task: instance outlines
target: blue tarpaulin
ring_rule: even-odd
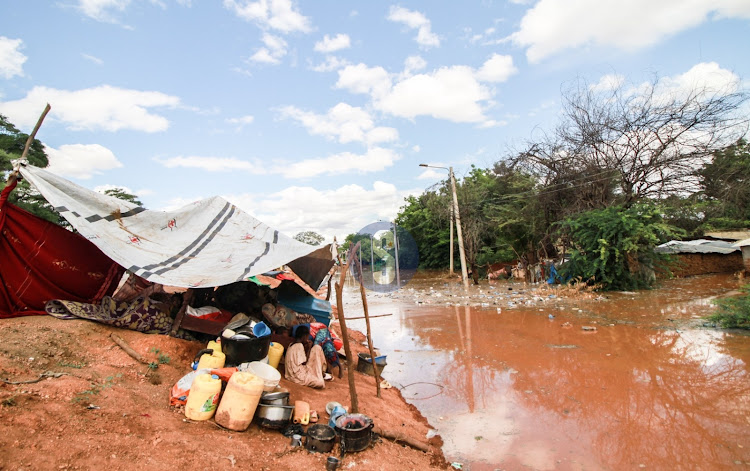
[[[332,309],[329,301],[315,298],[311,296],[302,296],[281,292],[278,294],[278,302],[282,305],[297,312],[302,313],[310,314],[318,321],[328,326],[330,322]]]

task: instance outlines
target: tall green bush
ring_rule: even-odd
[[[627,290],[649,287],[654,281],[654,269],[664,267],[665,256],[655,253],[653,249],[659,244],[678,235],[679,230],[664,222],[660,208],[654,204],[641,203],[626,207],[618,206],[584,212],[560,222],[563,238],[567,239],[571,249],[569,261],[563,266],[560,272],[564,278],[580,279],[599,285],[606,290]]]

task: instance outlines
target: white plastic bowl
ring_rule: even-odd
[[[274,390],[280,381],[281,375],[279,371],[275,368],[266,363],[259,361],[255,361],[247,364],[246,371],[247,371],[261,378],[264,382],[264,391],[268,392]]]

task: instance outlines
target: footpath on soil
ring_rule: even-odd
[[[0,469],[24,470],[41,469],[210,469],[325,469],[328,454],[307,452],[304,447],[291,448],[289,439],[276,430],[262,428],[253,423],[246,432],[234,432],[222,428],[213,421],[196,422],[185,419],[183,407],[169,406],[170,388],[187,372],[195,354],[205,347],[204,343],[117,329],[84,320],[61,321],[47,315],[3,320],[0,324],[0,425]],[[381,390],[382,398],[376,398],[375,378],[354,371],[361,413],[371,417],[376,427],[399,433],[413,440],[429,444],[431,452],[425,453],[384,438],[378,439],[366,450],[345,455],[338,469],[384,470],[389,469],[448,469],[442,455],[440,437],[427,438],[431,428],[413,405],[406,403],[396,388]],[[351,408],[346,372],[343,378],[328,382],[321,391],[281,380],[280,385],[290,391],[290,400],[303,399],[318,413],[322,424],[327,422],[326,403],[336,401]],[[159,365],[155,370],[134,360],[109,337],[113,332],[123,338],[137,353]],[[350,331],[354,355],[366,351],[363,335]],[[337,445],[331,454],[339,455]]]

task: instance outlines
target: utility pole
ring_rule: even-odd
[[[397,232],[397,227],[394,221],[393,225],[394,243],[395,263],[396,273],[397,287],[401,288],[400,287],[400,274],[398,254],[399,248]]]
[[[452,206],[451,229],[450,256],[450,265],[451,275],[453,272],[453,227],[454,217],[458,237],[459,251],[462,273],[462,281],[465,289],[468,289],[468,276],[465,255],[460,218],[454,174],[453,171],[452,166],[447,168],[445,167],[433,166],[426,164],[418,164],[422,167],[444,169],[449,171],[453,202]]]
[[[454,210],[453,205],[451,205],[450,226],[450,270],[449,274],[452,279],[454,272],[454,214]]]
[[[468,289],[469,286],[468,281],[468,277],[462,233],[462,229],[460,221],[460,215],[457,196],[455,180],[452,165],[449,169],[452,191],[456,227],[459,246],[459,251],[462,273],[462,277],[464,288]]]

